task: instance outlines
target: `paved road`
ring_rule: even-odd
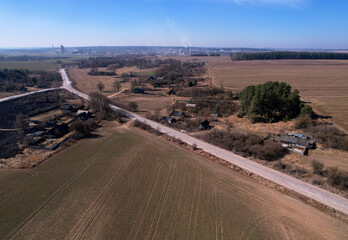
[[[50,91],[58,89],[61,89],[59,88],[48,88],[50,89],[46,89],[30,92],[21,94],[13,96],[11,96],[3,98],[0,99],[0,103],[3,102],[14,99],[30,95],[38,93]]]
[[[144,118],[138,115],[119,108],[115,106],[111,105],[112,110],[123,111],[129,117],[145,123],[167,135],[180,139],[190,145],[195,144],[200,148],[209,153],[227,161],[246,170],[287,188],[326,205],[344,213],[348,215],[348,199],[342,197],[304,182],[285,174],[269,168],[233,153],[197,139],[188,135],[162,125],[158,123]],[[64,81],[63,87],[72,92],[88,100],[89,96],[76,90],[72,87],[64,68],[60,70]]]

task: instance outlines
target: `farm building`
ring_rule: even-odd
[[[145,92],[143,88],[135,88],[133,91],[133,93],[141,94],[145,94]]]
[[[196,106],[196,104],[188,103],[187,102],[186,107],[193,108],[197,107]]]
[[[177,121],[174,117],[170,117],[167,119],[169,123],[176,123]]]
[[[201,122],[198,128],[201,130],[206,130],[210,128],[210,124],[208,120],[204,120],[206,121]]]
[[[168,93],[170,95],[175,95],[177,93],[173,90],[175,89],[170,89]]]
[[[184,113],[182,112],[183,111],[173,110],[171,114],[171,116],[178,119],[184,117]]]
[[[50,138],[59,138],[63,136],[69,131],[69,127],[68,125],[63,123],[64,124],[58,125],[52,128],[45,133],[45,137]]]
[[[61,105],[59,109],[62,110],[66,111],[70,111],[74,110],[73,106],[72,106],[69,104],[64,103],[64,104]]]

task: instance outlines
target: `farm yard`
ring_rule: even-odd
[[[33,169],[14,170],[0,169],[0,213],[0,238],[64,239],[239,239],[347,239],[347,224],[307,205],[279,193],[246,177],[181,148],[144,133],[123,127],[115,127],[113,122],[106,122],[104,126],[97,131],[99,137],[82,140]]]
[[[298,89],[303,100],[309,102],[320,115],[333,117],[328,120],[333,122],[346,131],[348,131],[348,76],[348,61],[342,60],[273,60],[247,61],[226,61],[223,57],[221,62],[216,61],[209,61],[208,69],[214,85],[232,89],[236,90],[240,90],[251,84],[263,83],[267,81],[281,81],[289,83],[292,87]]]

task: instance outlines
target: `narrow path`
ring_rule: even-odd
[[[122,90],[107,97],[111,99],[112,98],[120,94],[126,90],[128,89],[122,89]]]
[[[245,170],[253,173],[282,186],[288,189],[296,192],[302,195],[317,201],[325,205],[335,209],[343,213],[348,214],[348,199],[342,197],[295,178],[242,157],[231,152],[200,140],[183,133],[142,117],[136,114],[127,111],[113,105],[109,106],[115,111],[121,111],[130,118],[143,122],[165,134],[175,138],[180,139],[184,142],[190,145],[195,144],[203,150],[211,154],[235,165]],[[64,80],[63,87],[75,94],[85,99],[89,100],[89,96],[76,90],[71,86],[71,82],[66,73],[65,69],[60,70],[63,80]]]

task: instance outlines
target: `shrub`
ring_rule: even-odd
[[[329,172],[328,179],[329,182],[332,186],[337,187],[341,189],[346,190],[348,189],[348,172],[340,171],[336,168],[329,168]]]
[[[313,168],[313,173],[316,174],[322,175],[324,168],[324,164],[316,160],[313,160],[311,163],[311,164]]]
[[[137,120],[136,119],[133,123],[133,126],[141,129],[145,131],[147,131],[151,133],[156,133],[154,134],[159,135],[163,134],[157,129],[154,129],[150,126],[145,123],[141,122]]]
[[[130,111],[132,111],[134,112],[138,110],[138,104],[135,102],[129,102],[129,106],[128,104]]]
[[[84,138],[89,136],[92,130],[96,128],[97,126],[96,122],[92,119],[89,119],[85,121],[78,120],[73,123],[72,124],[72,130],[74,130],[75,131],[74,136],[74,138],[79,139]]]
[[[307,129],[315,125],[315,123],[309,115],[301,115],[301,116],[297,118],[295,125],[296,128],[299,129]]]
[[[276,160],[282,157],[289,152],[288,150],[282,147],[282,145],[276,142],[270,141],[265,141],[260,137],[256,135],[250,134],[231,133],[224,131],[212,131],[200,137],[205,141],[234,152],[242,154],[244,156],[253,156],[264,160],[271,161]]]
[[[308,105],[304,105],[301,109],[301,115],[306,116],[308,116],[313,119],[313,117],[314,119],[316,115],[312,107]]]

